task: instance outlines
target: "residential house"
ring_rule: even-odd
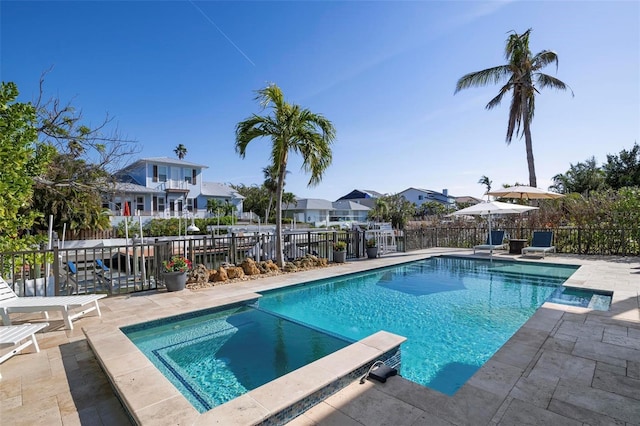
[[[345,200],[349,200],[368,207],[371,208],[375,207],[375,203],[377,199],[382,197],[385,195],[378,192],[371,190],[363,190],[355,189],[344,196],[340,197],[337,201]]]
[[[447,189],[443,189],[442,193],[425,189],[411,187],[397,194],[404,197],[408,201],[412,202],[418,207],[427,202],[437,202],[443,205],[447,208],[453,208],[455,204],[455,197],[449,195]]]
[[[166,157],[151,157],[138,160],[116,173],[115,177],[117,181],[112,190],[108,191],[105,201],[105,207],[109,208],[117,215],[123,214],[123,202],[128,203],[131,214],[138,214],[142,216],[169,217],[175,217],[180,216],[187,212],[199,217],[204,217],[208,216],[207,205],[208,199],[216,199],[233,204],[238,212],[242,212],[243,197],[231,188],[223,184],[210,182],[202,182],[202,171],[209,166]]]
[[[458,196],[460,197],[455,197],[455,202],[458,207],[461,205],[474,205],[482,202],[482,200],[472,196]]]
[[[335,202],[322,199],[297,199],[295,204],[287,204],[283,205],[283,216],[294,219],[297,222],[303,222],[310,223],[316,226],[349,225],[353,222],[365,222],[370,208],[349,200],[342,200]]]

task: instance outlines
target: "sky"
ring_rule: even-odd
[[[0,6],[0,78],[17,83],[23,103],[36,99],[42,73],[51,69],[45,77],[44,94],[71,103],[82,112],[87,123],[99,124],[108,113],[113,119],[111,127],[138,143],[140,153],[130,159],[174,155],[175,146],[184,144],[188,151],[185,160],[208,166],[203,180],[248,185],[263,183],[262,169],[270,163],[270,139],[256,139],[249,144],[244,160],[235,151],[235,125],[255,114],[266,114],[255,101],[256,91],[274,82],[282,89],[286,100],[326,117],[336,128],[332,163],[318,186],[307,187],[309,176],[301,170],[301,157],[290,156],[286,189],[301,198],[336,199],[358,188],[393,194],[411,187],[441,191],[446,188],[451,195],[482,197],[486,189],[477,180],[488,175],[496,189],[504,184],[529,183],[524,140],[515,138],[510,145],[505,144],[509,98],[499,107],[487,111],[484,106],[498,93],[500,85],[468,89],[454,95],[456,81],[467,73],[505,64],[504,47],[510,31],[521,33],[532,27],[530,51],[553,50],[559,55],[559,66],[549,65],[543,71],[567,83],[574,93],[544,89],[537,95],[532,131],[538,187],[546,189],[554,176],[594,156],[599,163],[640,141],[640,2],[634,1],[224,1],[1,1]]]

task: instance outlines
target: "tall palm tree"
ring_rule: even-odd
[[[487,187],[487,193],[491,191],[491,188],[492,182],[487,176],[483,175],[479,180],[478,183]],[[487,201],[489,201],[489,195],[487,195]]]
[[[187,149],[183,144],[179,144],[174,150],[174,152],[179,159],[182,160],[183,160],[187,153]]]
[[[268,191],[269,195],[269,200],[267,208],[265,214],[265,223],[268,223],[273,202],[273,200],[277,193],[277,189],[278,171],[276,167],[272,163],[272,165],[265,167],[262,169],[265,181],[263,183],[264,188]],[[285,176],[291,172],[285,171]]]
[[[330,164],[332,160],[331,144],[335,138],[335,130],[333,124],[323,116],[312,112],[297,105],[286,102],[281,89],[276,84],[271,84],[266,87],[257,91],[256,99],[264,109],[271,108],[271,114],[260,116],[255,114],[236,125],[236,151],[244,159],[247,146],[253,139],[267,137],[272,140],[271,163],[277,172],[276,207],[276,261],[279,266],[284,266],[284,262],[282,242],[282,198],[289,152],[302,154],[303,162],[302,169],[311,174],[308,186],[317,185],[321,180],[323,174]]]
[[[537,187],[530,127],[534,114],[535,96],[542,88],[553,88],[561,90],[571,90],[565,83],[556,78],[538,71],[549,64],[555,63],[558,68],[558,58],[556,52],[544,50],[533,56],[529,48],[529,35],[532,30],[530,29],[520,35],[514,32],[510,34],[506,42],[505,57],[509,63],[467,74],[457,81],[455,93],[470,87],[486,86],[491,83],[496,84],[507,78],[507,81],[500,90],[499,94],[486,105],[486,109],[491,109],[499,105],[503,97],[507,92],[512,91],[511,102],[506,139],[507,145],[511,143],[514,133],[521,138],[524,134],[529,174],[529,186]]]

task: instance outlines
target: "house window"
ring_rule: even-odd
[[[137,196],[136,199],[136,210],[143,211],[144,211],[144,197],[142,196]]]
[[[166,207],[165,206],[165,198],[163,197],[157,197],[157,211],[164,211]]]
[[[156,179],[160,182],[166,182],[167,180],[168,173],[167,166],[157,166],[158,172],[158,179]]]
[[[424,199],[423,195],[418,195],[418,200],[423,200]]]
[[[184,169],[184,180],[190,184],[195,185],[196,183],[196,170],[194,169]]]
[[[190,198],[187,198],[187,203],[186,207],[188,211],[193,212],[193,203],[194,199]]]

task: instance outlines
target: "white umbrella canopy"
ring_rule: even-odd
[[[492,191],[485,193],[488,195],[504,198],[527,199],[555,199],[563,197],[565,195],[553,192],[552,192],[529,186],[513,186]]]
[[[457,216],[472,215],[488,216],[488,225],[489,235],[491,235],[492,225],[491,216],[495,214],[519,214],[531,210],[538,209],[538,207],[527,206],[523,205],[493,201],[491,202],[483,202],[457,211],[451,214]],[[492,254],[492,249],[490,252],[490,259]]]

